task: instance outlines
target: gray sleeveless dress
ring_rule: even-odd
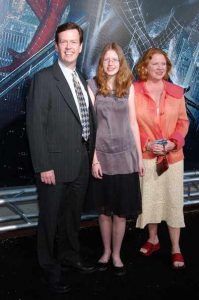
[[[94,105],[97,118],[96,151],[97,157],[101,166],[103,174],[103,180],[92,178],[89,189],[89,193],[91,200],[91,208],[96,211],[109,215],[113,214],[126,217],[131,216],[137,216],[141,211],[141,197],[138,170],[138,156],[134,138],[130,127],[129,116],[128,95],[125,97],[119,98],[113,95],[104,96],[97,93],[98,89],[95,80],[91,78],[88,83],[95,96],[95,103]]]

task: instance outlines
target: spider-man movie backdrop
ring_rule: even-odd
[[[54,34],[58,25],[67,21],[77,22],[84,29],[84,48],[77,65],[87,78],[92,77],[95,73],[100,51],[106,42],[117,41],[122,47],[133,71],[136,62],[143,51],[152,46],[163,48],[168,54],[173,64],[171,81],[185,88],[186,107],[190,122],[190,127],[185,146],[185,170],[199,170],[199,157],[198,153],[199,143],[199,0],[83,0],[42,0],[38,1],[30,0],[0,0],[0,186],[7,186],[28,185],[34,183],[34,179],[26,135],[25,116],[26,97],[31,77],[39,70],[50,65],[57,59],[54,47]]]

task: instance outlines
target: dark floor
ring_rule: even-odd
[[[36,250],[36,237],[34,231],[32,235],[4,238],[0,240],[0,300],[24,300],[57,299],[77,300],[81,299],[90,300],[109,300],[113,299],[118,300],[159,300],[178,299],[199,300],[199,212],[190,212],[185,214],[186,228],[182,230],[181,243],[182,248],[186,261],[186,269],[182,271],[176,271],[172,270],[170,262],[168,234],[164,223],[160,225],[160,238],[161,248],[160,252],[152,257],[143,257],[138,254],[138,249],[146,237],[146,231],[135,229],[134,224],[130,222],[128,225],[122,249],[122,256],[127,268],[127,274],[120,278],[112,274],[111,268],[105,272],[96,272],[92,274],[86,275],[79,274],[75,272],[68,274],[66,279],[72,283],[73,288],[70,293],[63,295],[56,295],[51,293],[44,287],[40,281],[40,271],[37,263]],[[101,254],[102,248],[98,226],[83,227],[80,232],[80,236],[83,258],[96,261]]]

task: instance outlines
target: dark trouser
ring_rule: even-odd
[[[85,145],[82,145],[82,158],[80,170],[77,178],[73,182],[57,183],[56,186],[43,184],[39,179],[37,183],[39,202],[39,210],[38,235],[38,257],[40,265],[43,269],[56,278],[59,278],[61,269],[60,265],[62,261],[75,261],[79,259],[79,240],[78,236],[80,225],[82,207],[88,183],[89,169],[88,154]]]

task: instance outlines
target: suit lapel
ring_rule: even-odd
[[[55,78],[57,82],[57,86],[63,97],[65,101],[72,111],[79,122],[81,123],[78,111],[74,100],[73,95],[67,81],[64,76],[58,64],[59,63],[57,63],[53,65],[53,73]]]

